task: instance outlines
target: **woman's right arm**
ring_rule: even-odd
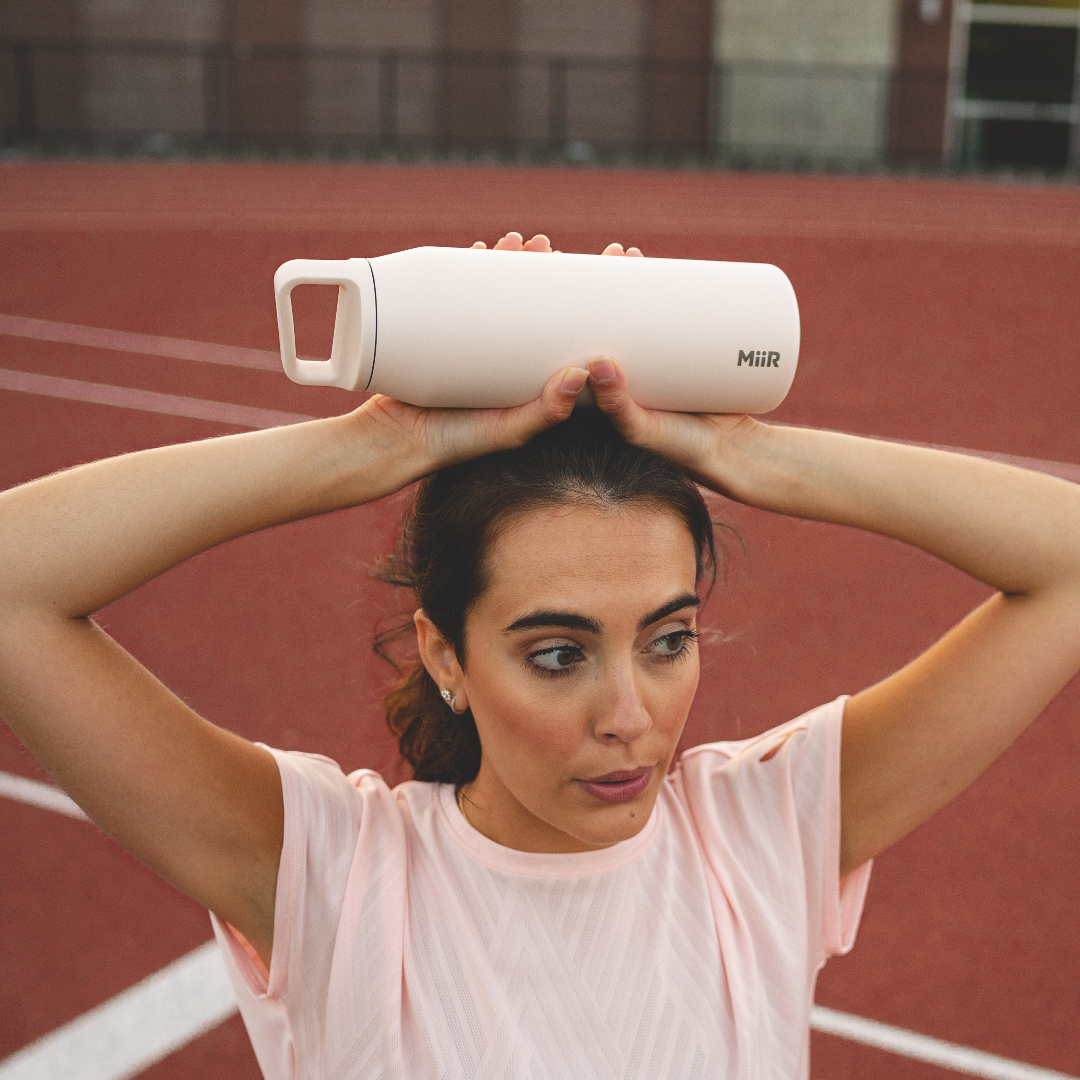
[[[71,469],[0,494],[0,715],[34,756],[103,830],[163,877],[239,929],[269,964],[272,943],[274,898],[283,831],[281,782],[271,754],[199,717],[91,621],[93,612],[189,557],[235,537],[286,522],[376,500],[444,465],[517,444],[568,415],[588,372],[570,368],[556,374],[537,400],[512,411],[421,410],[377,396],[343,417],[134,453]]]

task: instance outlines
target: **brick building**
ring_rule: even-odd
[[[443,150],[548,148],[582,161],[603,153],[705,155],[750,163],[1066,165],[1077,155],[1080,0],[1016,0],[1009,4],[940,0],[6,0],[0,7],[0,126],[11,140],[69,136],[145,138],[164,148],[181,141],[286,142],[307,146],[427,146]]]

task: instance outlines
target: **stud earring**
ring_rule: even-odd
[[[453,710],[456,698],[448,689],[444,688],[441,691],[441,696],[446,703]]]

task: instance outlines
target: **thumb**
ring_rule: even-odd
[[[618,364],[611,357],[599,357],[589,363],[589,382],[598,406],[609,418],[619,432],[627,441],[641,442],[648,424],[648,413],[634,402],[630,395],[625,376]]]
[[[566,367],[555,373],[547,382],[540,396],[527,404],[511,411],[516,436],[522,444],[547,428],[565,420],[570,416],[579,395],[589,378],[589,371],[579,367]]]

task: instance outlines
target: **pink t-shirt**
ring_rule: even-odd
[[[827,957],[850,949],[862,909],[871,864],[839,881],[839,753],[843,698],[752,740],[702,745],[686,752],[666,780],[651,817],[638,835],[601,851],[563,855],[525,853],[500,846],[473,829],[459,812],[451,786],[409,782],[391,790],[377,774],[363,769],[347,777],[326,757],[276,751],[284,792],[285,834],[278,881],[273,954],[268,983],[230,929],[214,920],[255,1052],[267,1080],[403,1080],[447,1078],[486,1080],[683,1080],[804,1080],[808,1075],[808,1026],[816,976]]]

